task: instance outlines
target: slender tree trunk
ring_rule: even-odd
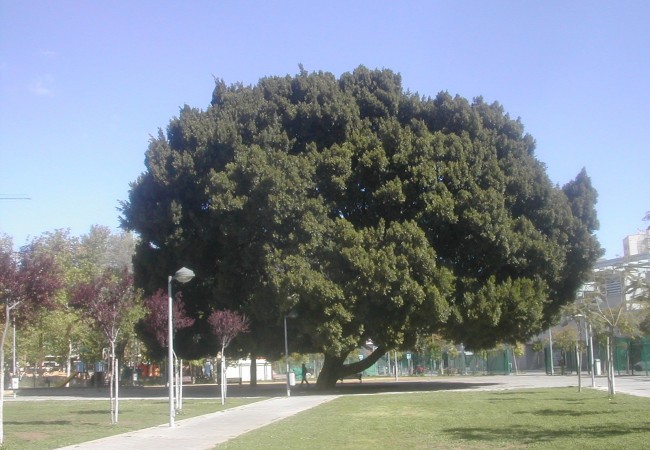
[[[0,344],[0,445],[4,444],[4,409],[5,371],[4,369],[5,365],[5,355],[4,346],[10,322],[9,314],[10,310],[8,303],[5,300],[5,321]]]
[[[70,387],[70,381],[69,379],[72,372],[71,357],[72,359],[72,341],[68,339],[68,346],[66,362],[66,377],[69,381],[65,384],[65,387]]]
[[[177,412],[182,412],[183,406],[183,360],[179,358],[177,361],[178,368],[176,373],[177,375],[177,381],[176,385],[177,393],[176,397],[177,399]]]
[[[614,339],[613,334],[610,330],[610,335],[607,336],[607,355],[608,385],[609,397],[613,399],[616,393],[615,388],[615,378],[613,348],[612,342]]]
[[[111,423],[113,424],[115,423],[114,418],[114,391],[113,393],[114,387],[113,383],[114,381],[114,358],[115,357],[111,356],[110,363],[110,376],[109,389],[110,407],[110,411]]]
[[[257,356],[254,350],[250,355],[251,362],[250,371],[250,386],[257,386]]]
[[[518,370],[517,357],[514,350],[513,350],[512,354],[514,366],[515,367],[515,371],[516,375],[520,375],[519,374]],[[464,354],[463,357],[464,359]]]
[[[226,395],[227,389],[226,366],[225,351],[225,347],[222,346],[221,353],[221,404],[225,406]]]
[[[109,385],[110,405],[111,423],[115,425],[118,421],[118,396],[119,372],[117,366],[118,361],[115,355],[115,345],[114,340],[110,342],[111,355],[110,359],[111,371],[110,369],[111,379]]]
[[[115,422],[113,423],[117,424],[118,423],[119,413],[119,387],[120,377],[119,364],[119,360],[117,357],[115,360],[115,417]]]
[[[69,324],[66,329],[66,338],[68,343],[68,347],[66,361],[66,377],[70,377],[72,371],[71,362],[73,346],[72,345],[72,341],[70,337],[71,335],[73,325]],[[66,383],[66,387],[69,387],[69,383],[70,382]]]
[[[578,391],[581,392],[582,390],[581,368],[581,353],[579,345],[576,342],[576,360],[577,364],[578,384]]]

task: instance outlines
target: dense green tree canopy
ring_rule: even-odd
[[[122,210],[124,227],[138,233],[142,239],[135,256],[136,282],[151,293],[162,286],[167,275],[186,265],[198,274],[194,281],[183,287],[188,313],[198,319],[194,327],[178,334],[194,352],[210,352],[206,319],[214,308],[239,309],[251,319],[247,345],[254,354],[271,354],[281,349],[281,318],[293,309],[300,318],[289,321],[301,351],[320,351],[326,355],[325,383],[341,371],[341,363],[352,349],[370,339],[382,351],[413,346],[419,333],[436,332],[474,348],[488,347],[499,341],[520,341],[539,331],[570,301],[601,251],[592,233],[598,227],[594,209],[596,193],[584,171],[562,189],[552,184],[534,153],[534,139],[525,133],[521,121],[510,119],[501,106],[440,93],[434,99],[403,91],[400,76],[388,70],[370,70],[360,67],[337,78],[331,74],[301,72],[295,76],[263,78],[256,86],[230,85],[217,80],[210,105],[205,111],[185,106],[151,142],[146,153],[146,170],[134,183]]]

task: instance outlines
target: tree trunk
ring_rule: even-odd
[[[110,407],[111,421],[112,424],[117,424],[119,407],[118,402],[118,395],[119,373],[117,365],[118,361],[115,355],[115,344],[113,340],[110,344],[110,349],[111,353],[110,358],[110,370],[111,378],[109,384]]]
[[[227,390],[226,365],[225,352],[225,347],[222,346],[221,357],[221,404],[225,406],[225,402]]]
[[[578,392],[582,392],[582,388],[581,369],[582,371],[581,362],[581,353],[579,345],[576,342],[576,351],[575,349],[576,355],[577,368],[578,380]]]
[[[316,382],[316,386],[321,389],[327,389],[334,388],[340,377],[344,376],[342,373],[343,364],[347,356],[348,355],[340,356],[334,356],[325,354],[323,367]]]
[[[114,380],[115,386],[115,419],[114,423],[117,424],[119,415],[119,383],[120,379],[119,363],[119,359],[115,357],[115,376]]]
[[[519,375],[518,369],[517,358],[514,349],[512,353],[513,362],[515,369],[515,374],[518,375]],[[465,357],[463,353],[463,355],[463,360]]]
[[[110,410],[111,424],[115,424],[114,417],[115,406],[114,401],[114,384],[113,386],[114,378],[114,358],[111,354],[110,363],[110,372],[109,370],[110,375],[109,390],[110,406]]]
[[[251,362],[250,371],[250,386],[257,386],[257,356],[255,352],[251,352],[250,357]]]
[[[614,339],[613,332],[610,332],[610,334],[607,338],[607,347],[606,352],[607,352],[608,390],[610,399],[614,398],[615,394],[615,378],[613,350],[612,342]]]
[[[71,335],[73,325],[70,323],[66,329],[66,334],[65,334],[68,344],[68,349],[67,351],[65,368],[66,372],[66,377],[70,377],[72,371],[72,367],[71,363],[73,347],[72,341],[70,337]],[[69,382],[64,386],[69,388]]]
[[[9,326],[10,319],[9,316],[10,309],[7,301],[5,301],[5,322],[0,343],[0,445],[4,444],[4,393],[5,385],[4,381],[5,377],[4,365],[5,355],[4,346]]]
[[[335,387],[337,382],[340,378],[362,372],[377,362],[387,351],[383,348],[378,346],[367,358],[350,364],[344,365],[345,360],[348,354],[341,356],[325,355],[324,364],[316,383],[317,387],[323,389],[330,389]]]

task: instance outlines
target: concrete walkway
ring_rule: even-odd
[[[177,421],[174,427],[163,425],[113,436],[66,447],[60,450],[82,449],[87,450],[140,450],[153,447],[157,450],[179,449],[194,450],[213,449],[216,445],[257,428],[270,424],[334,399],[336,396],[315,395],[311,396],[278,397],[257,402],[215,413]]]

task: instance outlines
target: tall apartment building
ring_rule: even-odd
[[[640,254],[649,253],[650,251],[650,228],[644,232],[639,233],[625,237],[623,241],[624,251],[624,256],[628,257]]]
[[[639,305],[634,302],[636,297],[645,295],[643,291],[638,290],[630,291],[628,288],[631,282],[633,274],[640,274],[650,281],[650,253],[645,252],[606,260],[602,259],[596,262],[594,270],[597,274],[599,271],[606,281],[604,286],[601,286],[601,291],[604,296],[602,300],[606,301],[610,307],[620,304],[622,302],[629,302],[633,309],[637,309]],[[589,292],[593,292],[594,286],[592,282],[587,282],[582,288],[582,292],[578,292],[578,298]],[[626,274],[625,269],[632,272]]]

